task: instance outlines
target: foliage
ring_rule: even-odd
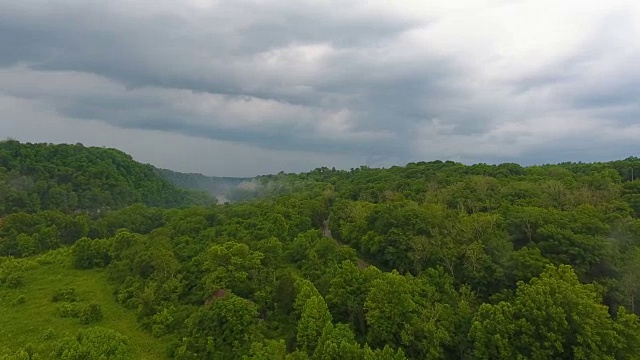
[[[58,359],[67,360],[102,359],[109,360],[130,359],[130,352],[127,337],[115,331],[99,327],[93,327],[80,331],[74,336],[60,340],[56,346],[54,354]]]
[[[640,166],[637,157],[606,163],[576,163],[523,167],[516,164],[491,165],[433,161],[381,169],[362,167],[345,171],[320,168],[307,173],[270,175],[236,182],[235,200],[244,201],[211,206],[180,207],[194,200],[157,177],[157,172],[194,187],[213,184],[202,178],[150,169],[113,150],[4,142],[0,148],[0,193],[5,195],[0,223],[0,298],[12,300],[23,293],[27,301],[18,310],[34,315],[27,323],[40,324],[39,319],[56,313],[81,319],[46,318],[55,325],[54,335],[65,336],[61,328],[96,322],[130,336],[138,358],[141,343],[167,343],[167,356],[178,359],[529,359],[634,359],[640,351],[640,220],[638,214],[639,181],[629,177],[630,169]],[[80,285],[85,289],[97,278],[101,287],[75,293],[65,276],[86,276]],[[76,338],[61,340],[73,355],[88,342]],[[135,330],[120,331],[117,319],[137,318]],[[20,335],[29,332],[15,319],[7,328],[21,328]],[[44,296],[32,298],[36,289],[47,289]],[[90,170],[78,173],[77,161]],[[12,350],[27,346],[22,339]],[[141,342],[139,330],[149,337]]]
[[[83,237],[76,242],[72,247],[73,264],[76,268],[83,269],[89,269],[95,267],[103,267],[109,264],[111,260],[110,252],[111,248],[111,241],[103,239],[93,240],[86,237]]]
[[[152,206],[170,207],[192,204],[193,199],[188,191],[180,190],[156,174],[153,167],[135,162],[131,157],[117,150],[93,147],[85,147],[79,144],[73,145],[34,144],[26,143],[22,144],[14,140],[0,141],[0,168],[4,169],[0,176],[0,203],[4,204],[0,210],[0,216],[20,211],[31,212],[42,210],[60,210],[64,212],[76,210],[102,211],[108,208],[118,208],[139,202]]]
[[[56,290],[51,299],[52,302],[61,302],[59,301],[68,302],[74,302],[78,301],[78,298],[76,294],[75,288],[71,287],[67,287],[65,288],[61,288]]]
[[[37,360],[44,359],[34,350],[34,346],[30,345],[30,344],[23,348],[20,348],[12,353],[4,351],[0,355],[0,360]]]
[[[484,359],[543,358],[612,359],[622,351],[626,350],[617,328],[624,328],[629,325],[618,323],[608,315],[607,308],[600,304],[600,299],[594,286],[581,284],[571,267],[564,265],[557,268],[550,266],[537,278],[532,279],[528,284],[519,283],[515,298],[509,302],[501,302],[495,305],[483,304],[475,316],[470,335],[475,344],[474,352],[477,358]]]
[[[24,278],[25,264],[11,257],[4,258],[0,258],[0,287],[17,288],[24,284]]]
[[[142,329],[136,318],[135,312],[127,311],[113,299],[113,287],[107,280],[106,274],[103,269],[78,270],[68,265],[68,262],[42,262],[40,256],[33,259],[19,259],[20,262],[30,261],[41,265],[26,267],[24,275],[27,280],[23,286],[18,289],[0,288],[0,350],[0,354],[15,354],[21,349],[29,349],[29,344],[35,345],[32,349],[38,359],[55,359],[53,352],[58,341],[86,328],[77,317],[63,318],[57,314],[56,308],[64,304],[71,305],[77,312],[90,303],[100,304],[104,317],[98,324],[102,327],[114,330],[128,337],[131,354],[128,358],[146,360],[165,360],[166,339],[156,339]],[[52,303],[52,297],[58,290],[73,288],[79,301],[70,303],[63,301]],[[16,306],[11,303],[22,294],[27,299],[24,304]]]
[[[248,354],[252,343],[259,339],[257,310],[255,305],[233,294],[229,294],[216,299],[210,304],[195,311],[186,321],[181,342],[174,353],[176,359],[199,359],[203,358],[210,359],[240,358]]]
[[[56,304],[55,309],[56,314],[60,317],[63,318],[78,318],[80,315],[80,310],[77,304],[75,303],[68,303],[64,302],[62,303]]]
[[[300,349],[310,354],[312,353],[317,345],[317,342],[324,329],[332,320],[331,315],[323,298],[319,296],[314,296],[305,301],[297,327],[297,344]]]
[[[85,306],[80,310],[79,315],[80,323],[86,325],[93,324],[102,320],[103,316],[102,310],[99,304],[92,303]]]

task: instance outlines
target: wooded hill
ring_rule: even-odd
[[[208,203],[212,200],[201,192],[197,193],[180,189],[156,174],[153,166],[137,163],[128,155],[115,149],[88,147],[82,145],[22,144],[14,140],[0,141],[0,215],[21,211],[34,213],[41,210],[80,211],[96,211],[121,208],[134,203],[142,203],[149,206],[172,207]]]
[[[423,162],[383,169],[363,167],[346,171],[322,168],[307,173],[261,176],[252,181],[256,199],[237,203],[179,208],[149,207],[141,204],[75,215],[74,208],[57,207],[57,211],[38,211],[49,207],[6,207],[0,229],[0,310],[13,309],[10,320],[0,319],[0,327],[9,331],[0,343],[8,358],[99,359],[144,358],[144,345],[173,359],[635,359],[640,355],[640,179],[640,158],[602,163],[571,163],[525,167],[514,164],[468,166],[453,162]],[[38,160],[27,162],[18,158],[23,149],[47,145],[23,145],[10,141],[13,151],[4,150],[1,163],[30,163],[26,168],[3,165],[5,179],[24,176],[71,189],[92,189],[82,181],[97,181],[90,167],[71,167],[69,177],[59,178],[60,170],[30,171],[46,167]],[[135,182],[158,181],[151,174],[121,181],[141,193],[126,199],[147,204],[170,198],[141,190]],[[49,329],[14,325],[47,316],[57,319]],[[101,296],[81,279],[93,278],[114,296]],[[117,310],[126,325],[136,318],[139,328],[115,327],[113,320]],[[52,157],[53,164],[73,163],[72,151]],[[25,191],[43,202],[50,192]],[[65,276],[45,278],[47,286],[41,285],[45,275],[57,271]],[[162,181],[169,195],[179,191]],[[103,183],[96,186],[116,198]],[[60,147],[83,152],[82,146]],[[123,172],[97,162],[97,167]]]
[[[252,187],[243,185],[252,183],[253,178],[225,177],[206,176],[202,174],[194,173],[181,173],[166,169],[156,168],[156,173],[180,188],[201,191],[205,192],[215,197],[220,203],[243,200],[242,196],[243,192],[250,191]]]

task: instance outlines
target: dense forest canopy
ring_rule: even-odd
[[[119,208],[136,203],[143,203],[149,206],[172,207],[207,203],[213,201],[200,193],[178,189],[168,181],[157,175],[153,166],[136,163],[129,155],[114,149],[87,147],[82,145],[22,144],[14,140],[0,141],[0,215],[21,211],[33,213],[42,210],[59,210],[64,212],[79,211],[100,211]]]
[[[252,179],[237,203],[191,205],[195,197],[169,183],[150,166],[138,164],[117,150],[86,148],[80,145],[34,145],[8,141],[0,144],[0,256],[0,310],[11,309],[27,323],[44,307],[60,327],[10,333],[13,339],[0,341],[6,359],[117,359],[140,358],[140,344],[154,344],[171,359],[638,359],[640,349],[640,158],[600,163],[570,163],[525,167],[515,164],[469,166],[449,161],[422,162],[382,169],[363,167],[347,170],[320,168],[307,173],[267,175]],[[43,286],[39,279],[54,270],[71,278],[103,280],[109,295],[95,300],[83,281],[71,282],[61,276]],[[117,310],[124,319],[135,318],[139,328],[113,328],[109,321]],[[190,188],[188,176],[172,175],[178,185]]]

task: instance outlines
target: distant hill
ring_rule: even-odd
[[[132,157],[116,149],[93,147],[86,147],[82,145],[21,143],[14,140],[0,141],[0,215],[19,211],[34,212],[43,210],[80,211],[99,211],[107,209],[121,208],[136,203],[142,203],[148,206],[163,207],[176,207],[190,205],[211,203],[216,201],[204,193],[180,189],[157,174],[153,166],[134,161]]]
[[[229,203],[249,201],[260,199],[277,197],[278,196],[308,190],[314,186],[318,185],[317,179],[311,180],[308,179],[311,173],[295,174],[287,174],[283,172],[273,175],[262,175],[250,178],[230,177],[214,177],[196,173],[182,173],[164,169],[156,168],[155,170],[158,175],[180,188],[195,191],[203,191],[215,197],[219,203]]]
[[[238,199],[233,199],[234,193],[244,184],[252,182],[254,178],[226,177],[212,177],[197,173],[182,173],[166,169],[156,168],[155,170],[158,175],[172,183],[178,187],[184,189],[203,191],[217,198],[218,202],[226,202]]]

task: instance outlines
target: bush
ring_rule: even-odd
[[[0,353],[0,360],[38,360],[42,359],[36,351],[34,346],[28,343],[25,347],[21,348],[14,352],[5,353]]]
[[[24,284],[24,262],[15,259],[11,257],[6,257],[8,258],[0,259],[0,286],[4,286],[10,288],[18,288]]]
[[[131,358],[127,337],[115,331],[99,327],[93,327],[81,331],[75,336],[64,339],[58,342],[53,355],[63,360],[83,360],[87,359],[122,360]]]
[[[81,309],[79,317],[82,324],[92,324],[98,322],[103,319],[103,314],[101,308],[99,304],[90,304]]]
[[[56,335],[54,330],[51,328],[50,328],[46,330],[43,336],[43,340],[45,340],[45,341],[53,339],[55,336]]]
[[[157,337],[161,337],[167,334],[171,329],[174,319],[171,313],[176,309],[172,307],[173,308],[166,308],[152,317],[152,322],[153,324],[151,328],[153,336]]]
[[[24,283],[24,277],[22,273],[11,273],[6,275],[4,278],[0,280],[0,283],[9,288],[13,288],[13,289],[21,287]]]
[[[56,313],[59,317],[66,318],[76,318],[80,316],[80,312],[76,304],[74,303],[61,303],[56,305]]]
[[[17,298],[12,301],[12,305],[21,305],[25,303],[26,301],[26,297],[23,295],[19,295]]]
[[[70,260],[71,248],[68,247],[58,248],[59,249],[52,250],[40,255],[33,260],[40,265],[59,264],[66,265],[70,265]]]
[[[67,288],[58,289],[52,297],[52,302],[75,302],[79,299],[78,298],[75,292],[75,289],[71,287]]]

